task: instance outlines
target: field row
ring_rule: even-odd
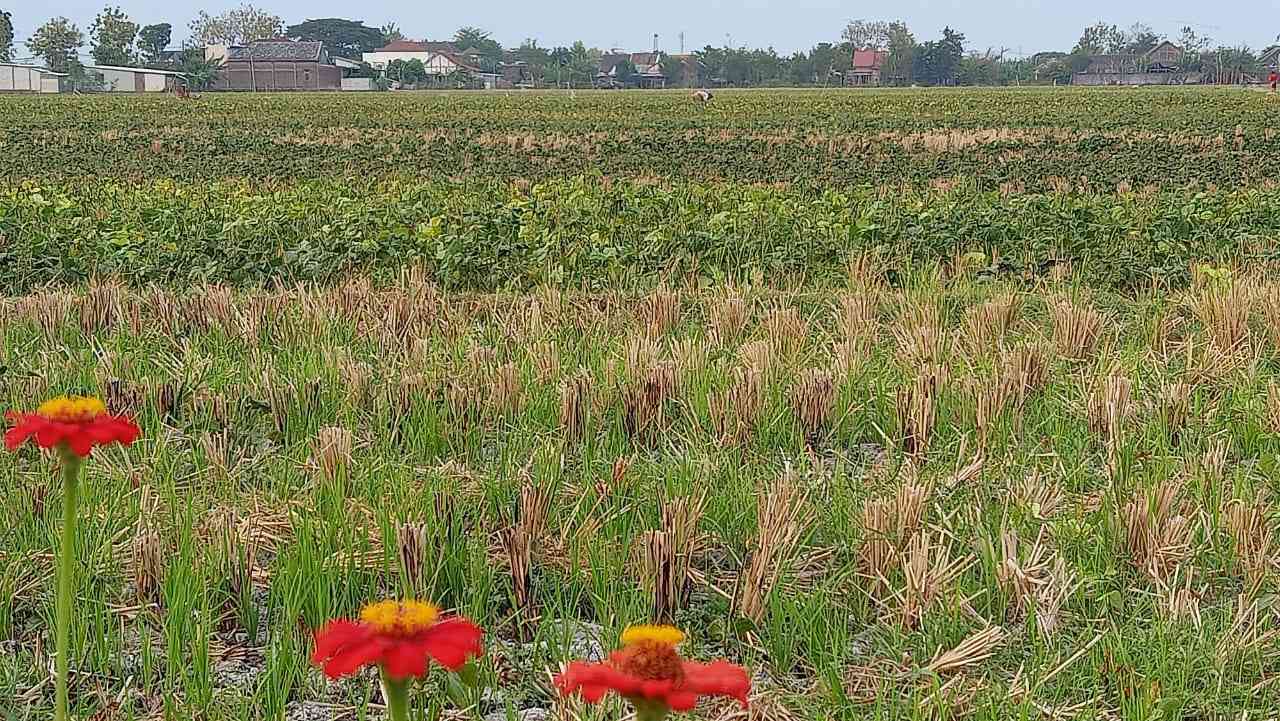
[[[911,274],[895,290],[873,264],[862,262],[843,292],[790,293],[750,287],[616,294],[450,295],[412,273],[381,289],[361,279],[333,288],[241,293],[218,287],[136,293],[112,284],[5,299],[0,310],[0,403],[24,408],[55,389],[100,393],[115,410],[137,413],[145,438],[133,448],[103,453],[87,486],[80,555],[86,566],[72,647],[84,704],[121,713],[262,719],[309,702],[362,708],[369,683],[324,687],[305,667],[309,628],[381,595],[415,590],[472,616],[493,632],[482,676],[504,681],[508,695],[479,702],[480,713],[553,706],[546,672],[636,621],[670,617],[694,631],[694,656],[726,655],[756,669],[757,708],[769,718],[954,716],[992,719],[1074,708],[1086,717],[1211,716],[1277,706],[1276,608],[1274,469],[1280,426],[1280,287],[1223,270],[1205,270],[1187,292],[1129,298],[1057,284],[1035,292],[966,275]],[[39,637],[48,624],[55,489],[34,453],[0,457],[1,524],[12,531],[0,554],[0,637],[18,640],[0,669],[0,693],[41,707]],[[572,705],[558,708],[569,717],[597,718]]]
[[[1196,263],[1256,265],[1274,260],[1280,229],[1280,196],[1264,190],[1216,190],[1193,194],[1144,189],[1095,194],[1084,184],[1045,194],[980,192],[962,183],[921,192],[859,188],[817,194],[793,188],[667,181],[627,182],[585,176],[541,183],[448,183],[318,181],[263,188],[243,182],[96,182],[66,186],[25,183],[0,191],[0,284],[14,290],[114,276],[133,286],[210,282],[242,286],[339,281],[355,270],[391,277],[408,265],[420,266],[439,286],[464,290],[522,289],[548,285],[570,288],[648,289],[664,278],[671,283],[731,280],[789,286],[828,287],[843,285],[848,258],[871,254],[891,276],[940,265],[1031,284],[1053,273],[1072,275],[1093,288],[1186,287]]]
[[[859,184],[925,186],[940,179],[965,178],[987,189],[1013,187],[1041,190],[1053,187],[1054,179],[1085,180],[1103,188],[1157,184],[1175,189],[1194,185],[1250,186],[1267,183],[1280,150],[1271,98],[1263,94],[1194,89],[1117,92],[1038,89],[1022,91],[849,92],[845,91],[725,93],[709,108],[697,108],[682,94],[428,94],[361,96],[211,96],[186,104],[167,98],[11,98],[0,107],[0,148],[0,178],[77,180],[86,176],[135,180],[163,177],[194,181],[232,177],[291,182],[325,177],[539,179],[586,173],[626,177],[793,184],[813,188]]]

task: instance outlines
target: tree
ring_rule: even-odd
[[[380,29],[365,26],[362,21],[357,21],[334,18],[310,19],[287,28],[285,34],[295,40],[322,42],[325,48],[331,56],[358,58],[365,52],[370,52],[383,45],[383,35]]]
[[[189,48],[183,51],[177,68],[185,77],[189,88],[193,90],[202,90],[211,86],[216,79],[223,59],[219,57],[207,59],[202,48]]]
[[[892,24],[884,21],[874,21],[852,20],[846,26],[842,32],[841,37],[855,49],[888,50],[890,42],[890,33]]]
[[[50,20],[38,28],[32,36],[26,41],[26,45],[33,54],[43,59],[48,67],[55,72],[66,72],[70,64],[84,43],[84,35],[67,17],[59,17]]]
[[[541,83],[547,75],[548,69],[555,65],[552,55],[547,49],[540,47],[535,39],[527,37],[514,52],[516,60],[523,62],[527,65],[528,76],[527,80],[536,83]]]
[[[913,79],[914,56],[917,46],[916,39],[904,22],[899,22],[890,23],[888,34],[889,40],[887,46],[889,55],[881,70],[882,82],[906,85],[911,83]]]
[[[636,67],[629,58],[624,58],[614,66],[614,77],[615,81],[624,86],[631,84],[635,80],[636,72]]]
[[[90,36],[92,40],[91,54],[96,64],[111,66],[129,66],[135,62],[133,45],[139,29],[138,24],[134,22],[118,7],[106,7],[96,17],[90,29]]]
[[[455,34],[453,44],[462,52],[474,51],[492,64],[499,62],[503,56],[503,47],[491,38],[488,32],[478,28],[467,26],[459,29]]]
[[[1145,55],[1166,39],[1163,35],[1156,33],[1151,27],[1141,23],[1135,23],[1125,32],[1126,42],[1122,52],[1137,55]]]
[[[14,32],[10,13],[6,11],[0,11],[0,62],[8,62],[12,61],[12,52],[14,36]]]
[[[171,40],[172,27],[168,22],[143,26],[139,32],[137,45],[142,57],[147,63],[156,64],[161,62],[163,55]]]
[[[1183,58],[1182,65],[1184,70],[1195,71],[1200,70],[1202,66],[1202,54],[1212,46],[1213,41],[1210,37],[1199,35],[1191,26],[1185,26],[1181,29],[1178,43],[1183,51]]]
[[[586,47],[582,41],[577,41],[568,50],[566,68],[565,66],[566,79],[570,82],[580,81],[589,85],[596,74],[602,54],[598,49]]]
[[[67,81],[73,92],[100,92],[109,89],[101,74],[89,71],[80,61],[78,57],[72,56],[67,62],[63,71],[68,75]]]
[[[195,19],[189,24],[190,36],[189,43],[198,47],[210,45],[241,45],[252,41],[266,38],[277,37],[283,34],[283,22],[279,17],[249,5],[243,5],[213,17],[204,11],[200,11]]]
[[[920,46],[915,54],[914,71],[916,80],[929,85],[952,85],[956,83],[963,54],[964,35],[946,27],[941,40],[927,42]]]
[[[388,22],[379,28],[382,38],[383,44],[386,45],[396,41],[403,40],[404,36],[398,26],[395,22]]]
[[[1085,29],[1074,50],[1088,55],[1109,54],[1115,54],[1123,52],[1128,40],[1125,33],[1115,25],[1109,25],[1104,22],[1100,22]]]

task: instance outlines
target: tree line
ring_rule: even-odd
[[[683,57],[663,55],[663,74],[675,84],[747,87],[843,85],[857,50],[882,52],[881,84],[939,86],[1069,82],[1073,74],[1085,70],[1095,55],[1142,56],[1168,38],[1139,23],[1127,28],[1100,22],[1086,28],[1070,52],[1042,52],[1027,58],[1009,57],[1008,48],[968,49],[965,34],[947,26],[937,38],[921,41],[903,21],[852,20],[841,30],[839,40],[818,43],[808,50],[782,55],[772,48],[706,46]],[[371,28],[362,21],[337,18],[309,19],[289,27],[274,13],[246,4],[215,15],[201,10],[188,25],[188,37],[181,52],[168,51],[174,28],[169,22],[139,26],[119,6],[106,6],[95,18],[86,35],[65,16],[44,22],[26,42],[27,49],[54,71],[83,76],[78,57],[86,44],[96,65],[160,67],[182,71],[197,86],[213,81],[218,61],[205,59],[204,47],[210,45],[235,45],[272,37],[322,42],[330,55],[359,60],[363,54],[405,36],[394,22]],[[536,85],[591,85],[605,53],[580,41],[569,46],[547,48],[528,38],[515,48],[505,48],[482,29],[464,26],[451,37],[452,47],[471,56],[485,72],[518,63],[525,82]],[[1248,48],[1220,46],[1188,26],[1173,41],[1183,50],[1182,70],[1234,77],[1265,72],[1258,54]],[[0,61],[12,60],[14,36],[11,13],[0,10]],[[427,78],[421,62],[394,63],[390,75],[408,84]],[[634,76],[634,67],[625,60],[614,71],[622,79]]]

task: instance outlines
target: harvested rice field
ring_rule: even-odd
[[[56,704],[58,563],[71,559],[68,691],[74,718],[320,721],[395,717],[397,700],[371,667],[333,681],[311,662],[318,632],[380,599],[424,599],[484,630],[480,652],[455,675],[433,661],[409,694],[414,719],[640,721],[617,694],[591,705],[555,682],[572,660],[604,661],[639,623],[679,626],[684,658],[741,665],[750,678],[747,709],[731,698],[704,698],[689,716],[723,721],[827,719],[1270,719],[1280,707],[1280,481],[1280,284],[1275,279],[1280,206],[1262,170],[1280,161],[1273,96],[1189,89],[1141,91],[724,92],[704,111],[676,93],[305,95],[0,99],[0,173],[0,408],[26,414],[59,394],[101,398],[100,418],[129,418],[141,433],[129,446],[101,430],[83,467],[70,546],[63,539],[71,450],[42,451],[51,426],[0,456],[0,695],[7,719],[49,719]],[[65,405],[11,418],[11,427],[78,418]],[[56,139],[60,162],[10,150],[35,138]],[[251,104],[297,125],[230,123]],[[454,110],[448,128],[414,123],[443,106]],[[1000,164],[994,153],[1023,153],[1023,164]]]

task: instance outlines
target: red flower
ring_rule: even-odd
[[[94,447],[118,443],[129,445],[140,436],[140,429],[127,417],[108,414],[101,401],[89,397],[56,397],[42,404],[35,413],[7,412],[5,418],[14,425],[5,433],[5,445],[10,450],[15,450],[32,437],[41,448],[65,447],[81,458],[89,456]]]
[[[628,629],[622,636],[623,648],[611,653],[609,660],[603,663],[572,662],[554,681],[561,694],[570,695],[578,691],[588,703],[597,703],[611,690],[639,706],[659,706],[661,711],[687,711],[694,708],[701,696],[721,696],[735,698],[746,708],[751,684],[745,670],[724,660],[706,664],[681,659],[676,647],[685,637],[678,629],[664,626],[641,626]]]
[[[439,619],[439,609],[429,604],[415,601],[384,601],[364,607],[359,620],[340,619],[326,624],[316,635],[312,663],[323,668],[324,673],[332,679],[353,674],[366,665],[377,664],[390,678],[398,680],[426,675],[429,658],[451,671],[457,671],[471,658],[482,654],[482,630],[462,617]]]

